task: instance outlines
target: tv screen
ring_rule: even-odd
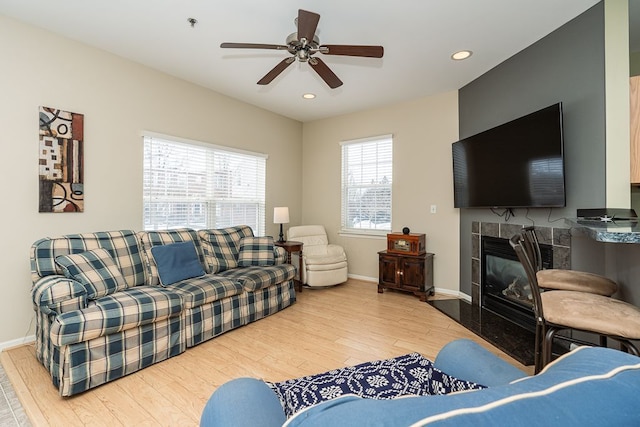
[[[559,103],[459,141],[452,144],[454,187],[454,203],[457,208],[487,207],[504,208],[533,207],[565,207],[565,192],[563,146],[562,104]]]

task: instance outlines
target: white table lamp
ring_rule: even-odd
[[[274,211],[273,220],[275,224],[280,224],[280,231],[279,238],[278,242],[283,242],[285,241],[283,233],[283,224],[289,223],[289,211],[288,207],[274,207]]]

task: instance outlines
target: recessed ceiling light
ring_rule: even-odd
[[[305,99],[313,99],[317,96],[315,94],[311,93],[306,93],[301,96]]]
[[[451,57],[454,60],[463,60],[469,58],[473,53],[472,51],[466,50],[461,50],[463,51],[459,51],[452,54]]]

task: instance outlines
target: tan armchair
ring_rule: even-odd
[[[347,257],[342,247],[334,244],[329,244],[326,232],[322,225],[307,225],[290,227],[287,234],[287,240],[299,241],[304,244],[303,249],[302,272],[300,272],[300,279],[302,283],[312,287],[323,287],[330,286],[346,282],[348,269],[347,264]],[[296,266],[298,262],[292,261]]]

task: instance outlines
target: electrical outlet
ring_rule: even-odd
[[[437,206],[435,205],[431,205],[430,208],[430,212],[431,214],[435,214],[437,211]]]

